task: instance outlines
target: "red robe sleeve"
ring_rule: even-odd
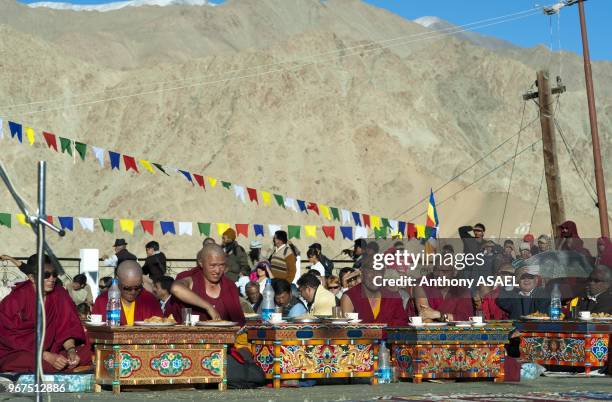
[[[4,298],[0,304],[0,361],[3,356],[15,351],[25,351],[30,352],[34,349],[35,335],[35,297],[34,288],[30,281],[18,283],[9,295]]]
[[[470,290],[463,288],[459,296],[446,302],[455,304],[450,312],[453,316],[453,319],[459,321],[464,321],[468,320],[474,313]]]
[[[106,309],[108,301],[108,296],[107,292],[104,292],[99,295],[98,296],[95,301],[92,310],[92,314],[98,314],[103,316],[102,319],[104,322],[106,319]]]
[[[63,344],[66,340],[71,339],[75,340],[76,345],[85,344],[86,337],[76,309],[76,306],[72,300],[68,292],[61,286],[56,285],[54,291],[47,295],[46,306],[47,317],[46,315],[47,330],[48,334],[53,336],[49,352],[58,353],[64,349]]]
[[[223,298],[223,302],[226,307],[227,311],[228,317],[222,317],[223,319],[236,322],[240,325],[244,325],[246,321],[243,310],[242,309],[240,303],[238,287],[229,279],[223,276],[222,281],[222,286],[221,297]]]
[[[384,323],[390,326],[403,326],[407,325],[409,318],[408,313],[404,307],[401,297],[397,294],[391,294],[388,292],[382,292],[382,298],[379,314],[375,321],[380,323]]]
[[[136,305],[134,315],[134,321],[143,321],[153,316],[163,317],[163,314],[159,302],[154,295],[149,292],[144,288],[136,300]]]

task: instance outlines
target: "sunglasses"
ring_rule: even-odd
[[[143,286],[142,283],[141,285],[128,287],[126,286],[122,286],[122,290],[126,292],[136,292],[142,290]]]
[[[331,286],[327,289],[331,290],[335,290],[339,289],[339,286]]]
[[[44,279],[49,279],[52,275],[55,279],[56,278],[58,277],[58,273],[54,271],[52,272],[44,272]]]

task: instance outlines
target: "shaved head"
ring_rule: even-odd
[[[202,248],[198,254],[198,264],[201,268],[204,275],[205,280],[211,283],[216,284],[220,282],[225,271],[226,265],[226,255],[222,247],[216,244],[208,244]]]
[[[205,245],[198,253],[197,256],[197,261],[200,266],[203,266],[203,262],[205,261],[208,256],[225,256],[225,253],[222,247],[219,245],[213,243]]]
[[[140,265],[136,261],[130,260],[122,261],[117,268],[116,274],[119,280],[123,282],[123,279],[142,278],[143,273]]]

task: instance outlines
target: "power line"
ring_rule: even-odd
[[[501,238],[501,233],[503,228],[503,224],[505,219],[505,213],[506,213],[513,176],[518,148],[520,144],[521,134],[522,130],[521,130],[523,123],[525,114],[526,106],[526,102],[523,102],[523,108],[519,128],[519,132],[515,149],[514,153],[515,157],[513,160],[506,196],[505,200],[504,207],[501,219],[499,232],[497,237]]]
[[[461,189],[457,191],[437,204],[437,206],[441,205],[458,194],[466,190],[470,187],[491,174],[500,168],[513,160],[520,155],[526,151],[530,149],[538,143],[541,142],[541,139],[537,139],[537,140],[527,146],[520,151],[514,156],[510,158],[505,161],[478,178],[477,179]],[[423,212],[408,220],[413,221],[417,218],[427,213]]]
[[[533,8],[501,16],[480,20],[465,24],[441,29],[434,32],[428,31],[386,39],[369,43],[321,53],[315,55],[289,60],[232,70],[224,73],[225,75],[263,68],[273,67],[285,64],[290,64],[298,62],[307,62],[319,57],[342,53],[351,50],[364,48],[375,45],[379,45],[404,39],[448,32],[449,34],[453,34],[463,32],[463,28],[470,27],[484,23],[499,20],[506,23],[505,19],[523,15],[526,17],[538,14],[541,7],[533,7]],[[137,85],[162,85],[218,76],[221,74],[208,74],[206,75],[174,80],[146,83]],[[62,101],[67,99],[66,97],[40,101],[36,101],[13,105],[0,106],[0,110],[9,109],[26,106]],[[77,94],[70,98],[85,96],[108,93],[109,92],[127,90],[123,87],[121,88],[104,90],[86,93]],[[482,27],[477,26],[472,29],[477,29]]]
[[[434,39],[439,39],[462,32],[468,31],[471,29],[462,29],[447,33],[390,45],[377,47],[373,49],[368,49],[346,54],[342,54],[329,60],[315,61],[310,62],[290,68],[279,68],[272,70],[256,73],[210,81],[206,81],[166,88],[157,89],[107,98],[60,106],[58,107],[18,113],[20,115],[30,115],[86,106],[90,106],[102,103],[118,100],[123,100],[134,97],[157,94],[167,92],[225,83],[236,80],[240,80],[259,77],[282,72],[289,72],[302,69],[312,65],[319,65],[329,63],[352,56],[363,56],[370,53],[396,47],[405,46],[409,44]],[[528,17],[540,13],[536,11],[532,13],[479,26],[476,28],[482,28]],[[376,44],[370,44],[367,46],[373,46]]]
[[[533,124],[533,123],[539,119],[539,115],[516,133],[506,139],[469,166],[456,175],[449,179],[442,185],[437,187],[433,190],[434,194],[441,190],[449,184],[457,179],[470,170],[511,140]],[[420,205],[429,198],[429,194],[427,196],[414,203],[410,207],[396,215],[393,219],[398,219],[403,215],[409,212],[415,208]]]

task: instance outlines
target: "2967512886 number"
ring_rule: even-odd
[[[66,384],[46,383],[40,384],[10,384],[6,385],[6,390],[10,393],[59,393],[66,392]]]

